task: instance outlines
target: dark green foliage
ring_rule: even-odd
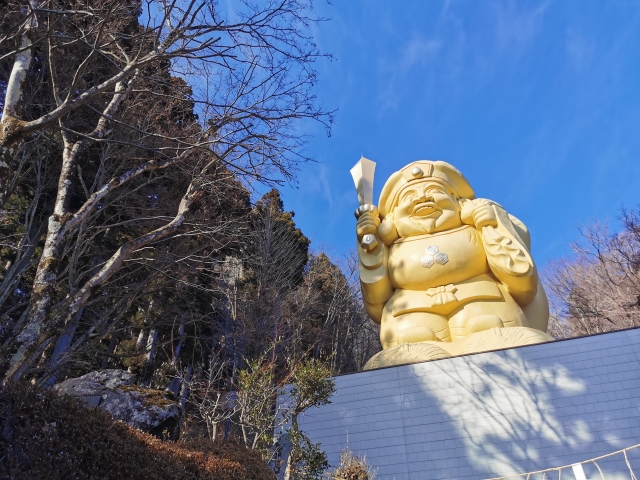
[[[297,415],[312,407],[322,406],[330,403],[330,398],[336,390],[334,381],[331,377],[332,373],[329,367],[325,364],[317,360],[311,358],[303,361],[295,370],[293,377],[291,395],[295,400],[295,405],[291,415]]]
[[[257,454],[233,442],[214,443],[205,441],[179,443],[163,442],[150,435],[139,432],[98,409],[87,408],[69,397],[60,397],[49,391],[22,384],[5,386],[0,391],[0,478],[16,480],[45,479],[49,480],[70,479],[118,480],[126,479],[165,480],[169,479],[248,480],[272,480],[276,478]]]
[[[247,367],[239,372],[237,386],[239,394],[238,402],[240,407],[239,422],[247,445],[260,452],[264,459],[269,459],[274,442],[274,426],[276,419],[276,411],[273,407],[278,390],[275,380],[275,364],[266,362],[263,358],[256,361],[249,361]]]
[[[292,402],[288,414],[291,419],[291,426],[287,433],[292,447],[289,455],[287,468],[288,476],[291,480],[308,480],[319,479],[328,465],[326,454],[322,451],[320,443],[313,443],[299,427],[298,417],[310,408],[331,403],[330,398],[335,392],[335,381],[330,377],[331,371],[327,365],[312,358],[304,360],[298,365],[293,374],[290,396]]]
[[[261,198],[256,204],[253,212],[254,222],[254,229],[258,231],[267,229],[271,230],[270,234],[273,238],[266,239],[270,244],[262,247],[271,250],[268,254],[273,255],[282,245],[287,247],[286,257],[287,275],[287,282],[292,285],[297,285],[302,281],[304,269],[308,261],[308,252],[310,241],[296,225],[293,219],[296,214],[292,211],[288,212],[284,210],[284,204],[278,190],[272,189]]]
[[[302,431],[296,430],[292,430],[288,432],[289,441],[295,446],[291,453],[290,467],[292,480],[317,480],[322,478],[324,472],[329,466],[326,454],[322,451],[320,442],[313,443]]]

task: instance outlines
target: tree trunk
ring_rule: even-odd
[[[143,350],[143,346],[145,346],[147,342],[147,337],[148,331],[144,328],[142,328],[139,333],[136,343],[136,349],[139,353]]]
[[[54,348],[54,350],[49,363],[53,365],[61,363],[62,359],[70,349],[74,335],[82,315],[83,309],[81,309],[76,315],[72,321],[67,324],[62,334],[58,339]],[[44,386],[48,387],[53,385],[58,381],[59,369],[56,368],[54,371],[44,383]]]
[[[179,330],[179,339],[178,343],[173,352],[172,360],[172,364],[175,369],[178,362],[181,349],[183,342],[185,327],[184,323],[181,323]],[[181,384],[179,376],[176,373],[176,377],[172,378],[167,388],[176,396],[177,396],[180,390]]]
[[[47,233],[44,247],[34,280],[31,300],[28,310],[26,327],[18,334],[14,348],[16,352],[10,360],[9,368],[6,374],[6,378],[14,377],[19,367],[32,354],[38,343],[43,332],[43,327],[51,306],[60,262],[65,240],[69,233],[64,225],[74,216],[68,211],[72,192],[72,180],[78,157],[92,142],[91,137],[102,137],[107,133],[108,119],[124,99],[130,87],[121,82],[116,85],[114,95],[104,111],[102,116],[88,138],[72,143],[67,133],[62,134],[64,146],[61,171],[58,183],[58,188],[53,213],[49,219]],[[79,311],[78,307],[70,315],[70,320]],[[79,218],[74,218],[76,226],[80,223]]]
[[[21,366],[27,362],[39,344],[56,335],[62,325],[66,325],[85,304],[94,292],[114,275],[133,252],[151,243],[161,240],[177,230],[183,223],[191,207],[201,196],[201,191],[190,184],[180,203],[176,216],[167,224],[122,245],[93,277],[86,282],[68,301],[68,308],[64,316],[48,326],[48,331],[44,331],[45,320],[51,305],[53,290],[57,276],[56,272],[62,242],[56,242],[63,224],[57,223],[56,211],[50,219],[50,228],[34,283],[35,286],[30,307],[28,324],[16,339],[17,351],[11,359],[5,378],[18,380],[22,371]],[[64,198],[55,204],[57,208]]]
[[[111,334],[109,342],[108,348],[106,353],[101,364],[101,369],[108,369],[110,360],[113,354],[118,343],[118,334],[115,332]]]
[[[37,345],[43,329],[45,319],[51,306],[53,289],[56,283],[61,244],[57,242],[57,234],[62,226],[55,213],[49,218],[49,229],[42,254],[34,280],[31,301],[27,311],[26,325],[18,334],[15,340],[16,351],[11,359],[9,368],[6,374],[6,378],[13,377],[21,364],[25,362]]]
[[[152,363],[155,357],[157,340],[158,333],[157,329],[153,328],[150,331],[147,343],[146,350],[145,363],[148,364]]]
[[[77,149],[73,150],[66,141],[63,156],[62,169],[58,185],[58,190],[53,213],[49,218],[48,227],[44,248],[40,259],[34,280],[31,300],[27,315],[27,324],[16,337],[17,350],[11,359],[9,369],[6,375],[7,378],[13,377],[19,367],[31,354],[38,343],[42,332],[45,320],[52,303],[54,288],[56,284],[58,268],[63,248],[64,232],[63,227],[68,218],[68,205],[71,193],[71,177],[75,160],[73,153],[78,153]]]
[[[24,101],[24,89],[33,56],[33,30],[38,24],[34,13],[24,27],[24,31],[20,39],[20,51],[15,55],[12,69],[6,86],[4,106],[0,126],[0,203],[4,203],[11,177],[11,162],[18,149],[21,140],[20,129],[25,122],[21,120]]]
[[[291,448],[287,460],[285,472],[284,476],[284,480],[295,480],[293,476],[294,464],[296,461],[295,457],[297,454],[297,447],[296,442],[291,441]],[[293,413],[291,423],[292,421],[292,425],[291,432],[298,432],[298,426],[297,415]]]
[[[185,327],[184,323],[181,323],[178,334],[179,334],[179,339],[178,343],[173,351],[172,362],[174,365],[178,362],[183,342],[184,333],[185,331]]]
[[[186,400],[190,392],[188,386],[192,376],[193,372],[193,366],[188,366],[185,381],[182,386],[180,397],[180,405],[182,413],[184,414],[186,404]]]

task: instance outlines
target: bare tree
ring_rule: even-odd
[[[304,280],[287,298],[285,311],[290,333],[293,354],[303,355],[308,351],[314,358],[327,360],[335,372],[343,373],[359,371],[370,358],[381,349],[379,338],[379,327],[370,319],[363,306],[356,258],[353,254],[334,263],[326,254],[321,252],[312,256],[305,271]],[[295,347],[301,351],[295,352]]]
[[[544,280],[550,294],[552,313],[549,332],[556,337],[563,338],[581,335],[588,335],[626,328],[640,326],[640,218],[637,212],[624,210],[622,215],[623,231],[612,234],[607,224],[596,222],[580,229],[581,241],[573,245],[574,257],[553,262],[544,273]]]
[[[186,369],[182,376],[182,383],[186,385],[190,392],[187,402],[194,406],[199,416],[206,424],[209,437],[213,442],[216,438],[218,425],[230,419],[235,415],[237,408],[234,391],[228,388],[226,371],[228,366],[226,362],[220,361],[214,357],[206,368],[202,369],[187,380]]]
[[[35,201],[49,216],[46,226],[32,225],[15,247],[17,268],[4,278],[14,283],[31,263],[35,264],[27,306],[17,310],[5,340],[5,378],[19,378],[57,339],[67,326],[102,293],[134,281],[136,263],[145,275],[162,245],[161,256],[193,260],[198,254],[198,246],[185,247],[184,237],[200,235],[211,240],[199,249],[228,243],[230,226],[222,216],[214,222],[198,219],[198,213],[225,209],[225,197],[238,177],[272,183],[291,177],[302,156],[298,153],[305,139],[297,127],[298,120],[313,119],[328,123],[331,116],[315,107],[311,89],[316,77],[311,64],[319,55],[307,32],[310,19],[307,3],[297,0],[268,1],[259,6],[240,1],[232,12],[224,12],[211,0],[165,2],[148,0],[138,3],[115,0],[103,2],[64,3],[53,1],[25,3],[10,1],[0,24],[0,58],[11,66],[6,83],[3,115],[0,121],[0,202],[5,205],[21,182],[32,182],[30,174],[39,169],[34,148],[52,142],[50,180],[52,196]],[[110,335],[117,324],[112,318],[100,318],[90,334]],[[41,256],[32,261],[36,234],[45,231]]]

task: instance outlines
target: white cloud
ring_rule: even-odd
[[[329,178],[331,174],[325,163],[318,163],[308,170],[308,174],[302,176],[300,182],[304,187],[300,192],[300,196],[306,201],[312,201],[313,198],[318,196],[324,200],[325,204],[323,210],[327,211],[332,211],[334,207],[334,200],[335,196],[332,190],[332,180]]]
[[[398,65],[402,71],[406,71],[415,65],[425,63],[436,55],[442,46],[442,42],[438,40],[430,40],[418,35],[414,35],[414,37],[402,48],[403,52]]]
[[[408,75],[414,75],[418,68],[425,65],[434,59],[443,46],[443,42],[439,40],[426,38],[425,36],[418,34],[414,34],[411,39],[401,45],[399,49],[399,53],[392,58],[387,57],[379,60],[379,76],[382,85],[377,100],[382,111],[390,109],[396,109],[399,105],[399,99],[402,92],[399,91],[398,84],[402,83],[402,79]]]
[[[595,47],[594,43],[577,33],[572,29],[568,29],[567,32],[565,42],[565,51],[571,66],[579,70],[588,64],[593,58]]]
[[[534,8],[529,8],[523,7],[521,3],[513,1],[506,2],[501,2],[494,4],[496,15],[496,31],[498,46],[502,49],[520,49],[530,43],[536,35],[540,32],[544,15],[548,5],[544,3]]]

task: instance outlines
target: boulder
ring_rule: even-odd
[[[66,394],[83,400],[87,405],[103,409],[115,418],[123,421],[136,428],[161,438],[177,438],[181,410],[171,394],[164,391],[142,388],[134,384],[135,376],[119,369],[110,369],[88,373],[80,377],[66,380],[52,387],[60,394]]]

